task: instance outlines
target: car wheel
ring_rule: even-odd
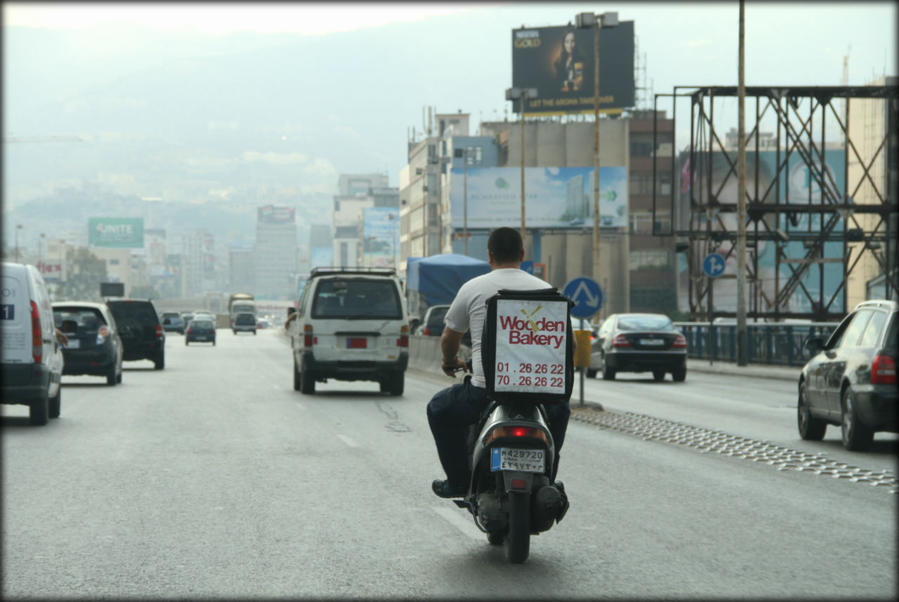
[[[864,425],[859,418],[856,409],[851,389],[848,387],[843,391],[841,404],[842,414],[841,425],[843,446],[848,450],[853,451],[863,451],[868,449],[871,445],[874,433],[873,430]]]
[[[60,416],[61,404],[61,394],[62,388],[61,382],[56,395],[48,400],[48,414],[49,418],[57,418]]]
[[[591,378],[595,378],[596,374],[597,374],[597,370],[593,369],[587,369],[586,372],[587,377]]]
[[[616,373],[615,369],[608,367],[605,360],[605,356],[603,354],[602,359],[602,376],[603,380],[614,380]]]
[[[685,364],[681,364],[672,370],[672,375],[674,382],[684,382],[686,377],[687,370]]]
[[[293,388],[296,392],[301,390],[301,382],[300,373],[297,367],[296,358],[293,361]]]
[[[160,354],[156,360],[154,360],[155,368],[155,370],[163,370],[165,365],[164,358],[164,354]]]
[[[117,377],[116,366],[114,363],[110,368],[109,372],[106,376],[108,386],[114,386],[117,382]]]
[[[121,368],[121,366],[117,376],[117,383],[121,384],[123,379],[123,373]]]
[[[653,377],[655,381],[664,381],[666,373],[665,370],[661,369],[656,369],[652,371]]]
[[[185,346],[188,346],[189,342],[186,338],[185,341]]]
[[[253,335],[255,336],[257,334],[255,328],[253,331]]]
[[[315,393],[315,380],[313,376],[308,369],[304,370],[300,373],[300,389],[303,394],[308,394],[310,395]]]
[[[31,425],[45,425],[49,420],[49,405],[48,392],[46,392],[31,402],[29,412],[29,420]]]
[[[804,440],[815,441],[819,441],[823,439],[827,426],[825,421],[811,415],[806,384],[804,381],[800,384],[797,405],[797,424],[800,437]]]
[[[388,389],[390,394],[394,396],[401,396],[404,391],[404,372],[398,371],[388,377]]]

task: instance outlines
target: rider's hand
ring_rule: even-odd
[[[447,363],[446,362],[442,363],[442,370],[445,375],[455,378],[455,373],[460,370],[465,371],[466,369],[466,363],[456,357],[453,362]]]

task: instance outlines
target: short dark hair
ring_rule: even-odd
[[[488,239],[487,246],[488,250],[497,263],[510,263],[520,260],[523,249],[522,238],[517,230],[509,227],[501,227],[492,231]]]

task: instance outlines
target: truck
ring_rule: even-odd
[[[229,296],[228,305],[228,310],[232,328],[233,328],[235,319],[238,314],[247,313],[252,314],[256,319],[257,311],[256,305],[253,294],[248,293],[234,293]]]

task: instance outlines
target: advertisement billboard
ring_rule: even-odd
[[[377,267],[393,267],[394,257],[395,234],[399,224],[399,209],[387,207],[371,207],[363,209],[363,236],[362,259],[363,265]]]
[[[470,168],[452,168],[450,189],[452,228],[491,229],[499,225],[521,225],[521,171],[519,167]],[[525,169],[525,219],[527,228],[593,228],[593,167],[531,167]],[[600,226],[617,228],[627,226],[627,173],[624,166],[600,167]]]
[[[512,86],[519,88],[537,88],[538,98],[527,100],[525,114],[549,114],[592,113],[594,109],[594,33],[592,28],[579,29],[572,26],[553,26],[555,27],[524,28],[512,30]],[[602,28],[600,35],[600,111],[612,113],[635,105],[634,60],[634,21],[621,21],[617,26]],[[514,102],[513,111],[519,112],[518,103]]]
[[[781,311],[808,313],[813,311],[812,300],[822,299],[826,304],[833,298],[830,308],[841,308],[843,296],[843,242],[833,241],[823,243],[822,261],[814,264],[801,276],[800,283]],[[759,240],[756,249],[747,250],[747,265],[752,266],[756,253],[758,258],[757,287],[762,298],[773,300],[778,287],[784,287],[795,270],[799,270],[806,261],[807,247],[797,236],[781,245],[781,259],[777,260],[777,245],[772,241]],[[777,184],[781,203],[812,204],[828,203],[808,165],[799,153],[792,153],[787,161],[782,150],[779,158],[786,166],[780,173]],[[765,202],[774,204],[777,192],[772,184],[777,170],[777,150],[759,151],[757,168],[755,153],[746,153],[747,194],[755,199],[755,173],[758,172],[759,198],[767,194]],[[733,243],[725,238],[711,251],[727,258],[723,275],[714,281],[713,302],[715,311],[736,311],[736,253],[731,251]],[[692,188],[708,191],[708,183],[704,174],[711,171],[712,188],[720,191],[719,199],[724,204],[736,204],[737,178],[736,172],[727,175],[729,166],[722,153],[713,153],[711,170],[695,167]],[[821,232],[822,215],[827,220],[830,215],[805,213],[792,215],[768,213],[762,218],[768,225],[759,224],[759,233],[780,229],[788,238],[792,234],[812,234]],[[833,188],[832,193],[841,195],[845,176],[845,149],[826,149],[825,180]],[[679,308],[688,310],[687,289],[689,269],[682,254],[679,266]],[[681,207],[689,207],[690,181],[689,157],[681,163]],[[736,212],[721,212],[719,216],[725,227],[716,219],[712,224],[712,230],[737,232]],[[841,218],[833,232],[843,232],[846,222]],[[747,235],[751,241],[755,225],[750,221],[747,225]],[[762,301],[759,310],[774,311]],[[731,151],[731,160],[736,161],[736,151]],[[702,273],[702,268],[693,266],[695,273]],[[815,173],[821,169],[819,161]]]
[[[105,218],[93,217],[88,219],[88,244],[92,247],[121,248],[143,248],[144,242],[143,218]]]
[[[257,209],[257,214],[258,220],[267,223],[286,223],[295,221],[295,209],[291,207],[281,206],[275,206],[270,204]]]

